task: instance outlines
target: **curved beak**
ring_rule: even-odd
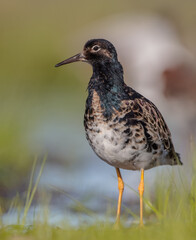
[[[79,61],[83,61],[86,62],[87,61],[84,55],[82,54],[84,53],[80,53],[76,55],[74,55],[74,56],[67,59],[55,65],[55,67],[59,67],[59,66],[75,62]]]

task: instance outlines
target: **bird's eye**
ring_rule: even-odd
[[[100,50],[100,46],[96,45],[95,44],[92,48],[92,50],[96,52]]]

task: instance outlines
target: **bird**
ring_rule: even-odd
[[[162,165],[182,165],[179,153],[176,153],[172,140],[170,131],[163,117],[158,109],[152,102],[130,87],[124,82],[123,69],[122,65],[118,60],[117,52],[112,43],[107,40],[99,38],[87,41],[81,53],[75,55],[55,65],[57,67],[67,64],[79,61],[89,63],[92,67],[93,73],[87,86],[88,94],[84,116],[84,124],[87,140],[94,151],[99,158],[115,168],[117,174],[119,195],[118,199],[116,219],[116,223],[119,224],[120,220],[122,197],[124,188],[124,184],[120,169],[137,170],[141,172],[140,182],[138,188],[140,200],[140,226],[143,226],[143,205],[144,183],[144,171]]]

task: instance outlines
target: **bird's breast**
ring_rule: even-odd
[[[103,114],[103,110],[101,107],[101,103],[98,94],[94,91],[93,95],[91,108],[87,109],[84,120],[85,122],[86,137],[94,151],[100,158],[108,163],[113,166],[122,168],[136,170],[141,168],[140,164],[138,164],[138,161],[142,162],[142,159],[148,159],[150,154],[143,150],[146,148],[146,140],[142,126],[140,124],[136,124],[131,126],[127,126],[123,121],[119,121],[125,116],[126,113],[114,111],[113,116],[109,119],[105,118]],[[142,167],[146,167],[142,165]]]

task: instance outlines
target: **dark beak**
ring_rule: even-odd
[[[55,67],[59,67],[59,66],[75,62],[79,61],[83,61],[86,62],[86,59],[84,55],[82,54],[84,53],[80,53],[76,55],[74,55],[74,56],[67,59],[55,65]]]

